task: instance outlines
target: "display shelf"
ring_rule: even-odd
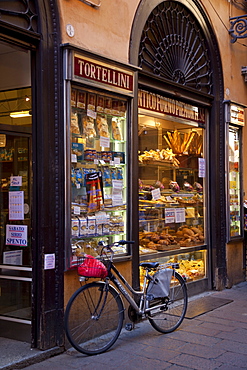
[[[71,170],[71,243],[81,242],[85,239],[88,243],[102,239],[117,240],[127,235],[127,221],[126,202],[128,189],[127,184],[127,159],[126,155],[127,139],[127,127],[126,115],[127,101],[106,95],[102,95],[95,92],[72,87],[71,94],[71,105]],[[124,247],[119,250],[125,253],[128,250]],[[111,103],[114,109],[108,108]]]
[[[146,253],[144,254],[140,253],[140,260],[143,261],[150,259],[150,258],[159,260],[162,257],[171,257],[171,256],[183,254],[197,252],[195,251],[206,250],[207,248],[208,247],[204,244],[200,244],[202,245],[196,245],[185,248],[185,247],[178,249],[171,250],[165,251],[150,251],[150,253]]]

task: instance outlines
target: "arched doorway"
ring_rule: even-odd
[[[225,242],[226,225],[225,208],[225,133],[223,111],[223,81],[220,55],[216,37],[213,28],[202,7],[198,1],[163,1],[155,0],[147,1],[140,1],[133,24],[130,43],[129,56],[129,62],[141,68],[139,75],[139,88],[154,94],[160,94],[169,98],[205,108],[208,119],[203,134],[205,142],[204,149],[206,156],[206,169],[207,173],[203,181],[207,190],[206,201],[206,208],[204,228],[208,234],[205,243],[208,254],[207,262],[208,270],[208,287],[224,287],[226,275]]]

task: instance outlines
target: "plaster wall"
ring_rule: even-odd
[[[61,18],[62,40],[63,43],[71,43],[77,46],[85,49],[125,63],[128,63],[128,51],[131,28],[138,1],[134,0],[103,0],[100,9],[95,9],[78,0],[59,0]],[[72,24],[76,32],[73,38],[69,37],[66,32],[66,24]]]
[[[129,57],[129,45],[132,25],[139,2],[138,0],[102,0],[101,8],[95,9],[79,0],[59,0],[59,6],[61,19],[62,43],[70,43],[82,48],[124,63],[128,63]],[[231,38],[228,32],[230,25],[229,18],[235,16],[244,14],[244,11],[237,8],[233,3],[226,0],[201,0],[201,5],[208,17],[218,40],[224,75],[224,93],[225,99],[235,101],[243,104],[247,104],[247,86],[241,73],[241,67],[247,65],[247,56],[245,39],[239,40],[233,44],[230,42]],[[75,33],[73,37],[69,37],[66,32],[66,24],[70,24],[74,27]],[[215,83],[217,83],[217,76],[215,76]]]

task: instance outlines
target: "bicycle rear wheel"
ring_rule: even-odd
[[[177,329],[182,322],[186,313],[188,300],[187,295],[187,290],[185,282],[183,278],[176,272],[172,276],[170,284],[169,294],[168,297],[158,298],[153,300],[149,302],[149,307],[154,309],[150,311],[148,318],[151,325],[158,331],[162,333],[169,333]],[[156,307],[159,305],[158,309]]]
[[[93,282],[78,289],[71,297],[67,305],[65,313],[65,329],[68,340],[75,349],[82,353],[89,355],[95,355],[106,351],[115,343],[122,329],[124,317],[124,309],[123,304],[118,292],[111,286],[102,282]]]

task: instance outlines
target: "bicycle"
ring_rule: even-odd
[[[102,353],[108,350],[116,341],[119,336],[123,326],[124,318],[124,307],[121,295],[122,294],[130,305],[128,311],[128,316],[132,323],[126,325],[126,330],[132,330],[135,324],[144,319],[148,319],[153,328],[162,333],[169,333],[177,329],[182,322],[186,313],[188,300],[186,283],[182,276],[174,270],[179,267],[178,264],[169,263],[161,268],[159,262],[141,262],[139,266],[145,270],[143,286],[142,290],[138,291],[134,290],[113,264],[113,258],[114,252],[111,247],[115,246],[129,244],[133,244],[134,242],[123,240],[107,245],[100,241],[98,245],[102,247],[101,255],[101,259],[104,264],[103,266],[106,270],[106,276],[102,281],[92,282],[82,286],[72,295],[67,305],[65,313],[65,329],[67,337],[72,346],[78,351],[87,355],[94,355]],[[165,284],[161,283],[159,275],[166,275]],[[111,281],[115,286],[114,288],[110,283]],[[132,293],[133,297],[128,293]],[[127,287],[128,291],[124,288]]]

